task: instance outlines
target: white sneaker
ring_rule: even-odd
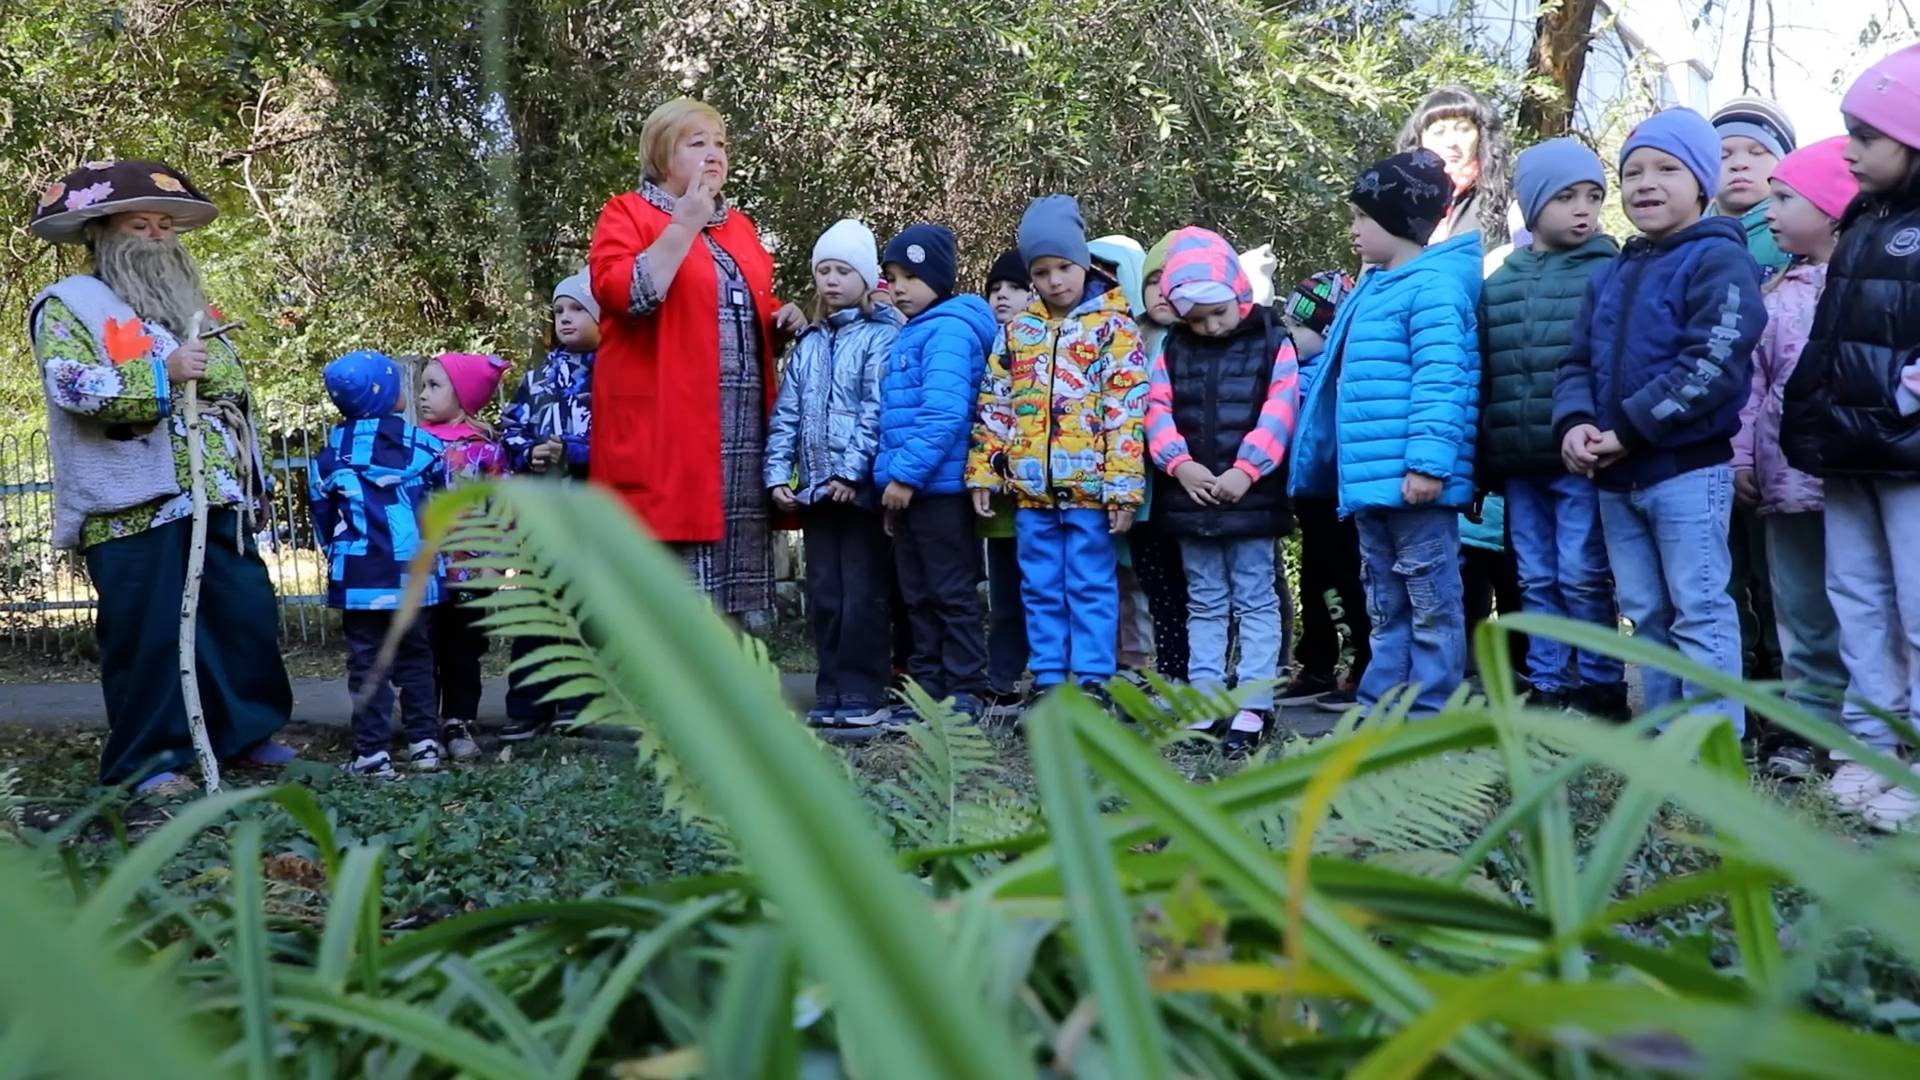
[[[1858,812],[1867,804],[1889,790],[1894,785],[1880,774],[1854,761],[1848,760],[1842,762],[1826,783],[1826,791],[1840,809],[1847,812]]]
[[[1860,808],[1861,818],[1877,830],[1888,833],[1901,831],[1911,819],[1920,814],[1920,795],[1906,788],[1889,785],[1884,791]],[[1916,768],[1915,775],[1920,776],[1920,768]]]
[[[393,768],[389,754],[383,750],[372,754],[356,757],[346,766],[346,771],[353,776],[385,780],[398,779],[398,774]]]
[[[444,726],[443,733],[445,737],[447,752],[457,762],[469,761],[480,755],[480,748],[473,735],[471,722],[462,720],[450,720]]]
[[[893,726],[895,718],[894,710],[890,706],[882,705],[870,710],[849,709],[836,712],[837,723],[844,727],[863,728]]]
[[[429,772],[438,771],[442,765],[443,748],[437,740],[429,739],[408,743],[408,767],[415,772]]]

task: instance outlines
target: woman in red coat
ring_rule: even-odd
[[[761,476],[767,420],[774,393],[774,335],[796,333],[807,321],[796,305],[781,306],[772,293],[773,264],[750,219],[728,206],[721,194],[729,166],[724,122],[711,106],[683,97],[657,107],[643,125],[644,179],[639,189],[609,199],[594,230],[589,259],[592,290],[602,309],[602,340],[595,363],[590,451],[591,477],[619,494],[656,538],[680,550],[696,585],[722,613],[736,614],[773,607],[769,509]]]

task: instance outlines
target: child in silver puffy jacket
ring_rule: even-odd
[[[780,510],[799,513],[803,528],[808,606],[818,661],[815,704],[807,719],[815,726],[869,726],[892,722],[886,687],[889,670],[888,547],[872,479],[880,416],[880,380],[901,321],[896,310],[873,297],[879,283],[879,260],[874,234],[857,220],[835,222],[817,241],[811,261],[817,294],[816,319],[797,339],[785,367],[769,426],[764,475],[772,500]]]

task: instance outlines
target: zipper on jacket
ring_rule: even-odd
[[[1055,393],[1057,374],[1058,344],[1066,323],[1064,319],[1054,328],[1050,350],[1048,393],[1047,408],[1045,412],[1045,437],[1043,441],[1043,475],[1047,498],[1058,509],[1063,501],[1055,487],[1052,472],[1052,450],[1056,435],[1055,418]]]

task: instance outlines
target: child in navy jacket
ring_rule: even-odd
[[[951,695],[960,711],[977,715],[987,689],[985,644],[978,593],[979,546],[974,539],[971,508],[964,482],[974,408],[989,349],[1000,328],[989,308],[977,295],[955,295],[955,243],[951,232],[943,226],[923,224],[910,227],[887,244],[881,260],[895,306],[908,320],[893,344],[882,379],[879,448],[874,469],[911,625],[913,647],[908,673],[938,700]]]
[[[1568,470],[1595,478],[1599,490],[1603,531],[1622,611],[1633,621],[1636,636],[1675,647],[1690,658],[1738,679],[1742,674],[1738,613],[1727,589],[1731,568],[1727,537],[1733,500],[1732,447],[1750,385],[1751,353],[1766,323],[1757,265],[1747,250],[1745,235],[1735,219],[1703,216],[1720,177],[1720,138],[1709,123],[1691,109],[1675,108],[1658,113],[1635,128],[1622,148],[1619,185],[1627,217],[1641,232],[1614,262],[1594,275],[1555,387],[1554,429]],[[1701,691],[1669,675],[1644,671],[1645,704],[1649,711]],[[1744,731],[1744,710],[1724,700],[1717,705],[1738,732]]]
[[[341,610],[348,651],[348,689],[358,700],[408,586],[408,564],[421,545],[417,513],[429,494],[447,485],[442,442],[397,414],[404,404],[404,382],[397,363],[380,353],[360,350],[337,359],[324,370],[325,387],[344,418],[328,432],[325,446],[309,461],[308,489],[317,540],[329,560],[328,606]],[[439,768],[442,752],[428,617],[417,616],[402,636],[390,671],[351,715],[355,757],[348,767],[351,774],[389,779],[396,777],[388,752],[394,687],[398,689],[410,767],[424,772]],[[440,604],[443,588],[438,566],[425,588],[424,605]]]
[[[591,383],[596,351],[600,342],[598,301],[593,297],[585,269],[554,286],[551,309],[555,344],[542,362],[526,372],[516,393],[502,413],[501,444],[508,472],[562,480],[585,480],[589,471],[588,449],[591,432]],[[540,647],[557,643],[553,638],[516,634],[511,640],[505,726],[498,733],[504,742],[529,740],[555,723],[575,716],[587,703],[585,698],[542,701],[550,682],[530,679],[528,670],[511,666]]]

